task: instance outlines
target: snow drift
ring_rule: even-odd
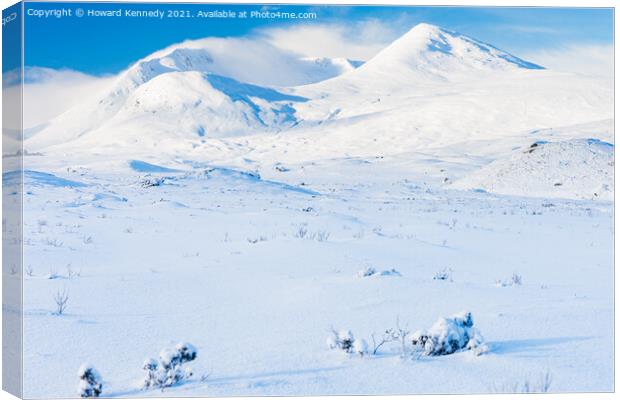
[[[495,161],[466,177],[454,183],[451,187],[461,189],[480,189],[494,193],[510,195],[557,198],[586,199],[592,200],[597,199],[612,201],[614,193],[614,148],[612,144],[595,139],[579,139],[556,142],[536,142],[525,148],[520,148],[507,158],[502,158]]]

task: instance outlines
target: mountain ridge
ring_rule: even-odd
[[[402,142],[416,145],[445,144],[467,127],[463,137],[479,138],[497,131],[494,127],[503,119],[509,126],[502,129],[504,135],[524,130],[582,123],[608,117],[598,105],[604,104],[609,95],[602,84],[580,77],[556,74],[475,39],[428,24],[419,24],[364,64],[346,59],[303,58],[304,65],[312,64],[322,68],[336,64],[347,71],[316,83],[287,87],[253,83],[239,77],[254,73],[254,65],[229,63],[233,58],[219,58],[221,41],[196,41],[173,46],[146,57],[121,74],[106,96],[91,101],[58,117],[26,141],[28,151],[40,151],[50,146],[61,146],[89,135],[88,146],[103,142],[132,147],[131,143],[152,143],[147,147],[157,147],[161,140],[184,140],[187,146],[199,146],[208,138],[323,129],[334,126],[338,132],[348,132],[362,120],[364,126],[398,135],[405,135],[412,130],[422,132],[419,141],[403,136]],[[347,146],[353,146],[360,135],[349,136]],[[257,78],[272,79],[262,73],[259,64]],[[563,107],[554,100],[560,93]],[[287,59],[303,59],[287,53]],[[205,43],[209,43],[211,50],[204,50]],[[249,43],[239,39],[237,45]],[[441,127],[450,128],[447,134]]]

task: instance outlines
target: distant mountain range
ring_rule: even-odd
[[[133,152],[180,153],[203,146],[207,139],[287,132],[317,132],[314,143],[331,142],[330,154],[367,153],[380,148],[387,153],[467,141],[501,137],[526,130],[571,125],[610,118],[612,91],[607,82],[592,78],[550,71],[475,39],[428,24],[419,24],[365,63],[341,58],[306,58],[265,44],[257,47],[242,39],[227,40],[207,39],[179,44],[157,52],[136,63],[113,79],[102,93],[95,93],[74,108],[29,132],[25,147],[32,152],[65,147]]]

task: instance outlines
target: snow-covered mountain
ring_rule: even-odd
[[[409,152],[435,152],[458,144],[480,156],[484,150],[470,144],[482,142],[504,143],[502,157],[511,146],[522,146],[524,135],[529,141],[538,139],[530,133],[612,119],[612,86],[608,80],[551,71],[475,39],[428,24],[419,24],[364,64],[343,59],[304,58],[266,45],[248,52],[238,51],[248,44],[242,39],[208,39],[175,45],[144,58],[119,75],[107,91],[51,121],[25,142],[29,151],[65,152],[88,148],[101,153],[128,154],[145,153],[157,158],[174,159],[191,156],[202,159],[239,160],[260,154],[260,169],[281,162],[302,162],[319,158],[394,156]],[[578,133],[578,137],[613,142],[606,130]],[[228,140],[223,147],[217,140]]]
[[[298,119],[324,124],[336,124],[338,129],[329,129],[332,142],[345,143],[349,153],[354,149],[346,145],[347,141],[358,150],[365,141],[368,153],[376,152],[378,142],[383,153],[443,146],[470,140],[497,139],[539,129],[568,126],[611,118],[612,88],[608,80],[555,72],[541,67],[474,39],[427,24],[419,24],[356,70],[322,82],[295,88],[294,93],[313,100],[296,106]]]
[[[468,74],[475,70],[486,71],[504,71],[518,69],[530,69],[539,70],[544,68],[540,66],[516,57],[493,46],[461,34],[428,24],[423,23],[416,26],[382,51],[359,71],[367,71],[389,73],[401,72],[408,73],[424,73],[426,78],[433,75],[445,78],[461,73]]]
[[[83,103],[69,110],[45,126],[39,126],[29,132],[27,137],[33,136],[29,146],[40,148],[74,140],[89,132],[102,129],[106,126],[123,124],[124,118],[131,120],[139,119],[147,113],[151,114],[150,120],[158,120],[167,128],[181,121],[181,126],[173,127],[174,131],[189,129],[189,138],[193,138],[192,133],[205,131],[211,135],[248,133],[253,129],[279,130],[296,122],[291,118],[292,110],[284,101],[305,100],[294,96],[278,95],[273,87],[292,86],[318,82],[351,71],[363,63],[346,59],[312,58],[302,57],[263,42],[240,39],[210,39],[189,41],[161,50],[137,62],[117,77],[106,90],[96,92]],[[190,119],[180,118],[164,119],[176,110],[191,113]],[[188,79],[194,79],[195,88],[187,84]],[[160,100],[162,109],[157,110],[155,103]],[[202,126],[207,119],[211,122],[206,127]],[[148,103],[148,109],[139,106]],[[216,89],[210,85],[215,82]],[[199,74],[203,79],[196,78]]]

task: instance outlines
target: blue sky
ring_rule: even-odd
[[[269,31],[280,33],[269,37],[286,41],[288,30],[302,27],[339,31],[335,39],[343,42],[341,48],[333,47],[332,52],[356,46],[357,53],[343,56],[363,56],[372,53],[371,47],[379,48],[404,33],[419,22],[427,22],[460,32],[492,44],[519,56],[534,54],[549,54],[573,46],[610,46],[613,42],[613,14],[611,9],[527,8],[490,8],[422,7],[322,6],[318,7],[278,6],[279,10],[299,12],[308,11],[317,13],[316,20],[218,19],[186,18],[180,19],[75,17],[51,18],[25,17],[26,30],[25,65],[30,66],[72,69],[95,75],[117,73],[139,59],[167,46],[188,39],[197,39],[212,36],[220,37],[249,35],[256,36]],[[73,9],[126,9],[151,10],[186,9],[192,12],[225,9],[239,11],[260,9],[261,5],[166,5],[160,4],[26,3],[26,9],[57,9],[63,7]],[[300,42],[313,41],[312,29]],[[364,52],[364,37],[374,42],[368,45],[368,53]],[[323,44],[315,42],[315,47],[320,49]],[[335,54],[314,54],[318,56],[331,56]],[[288,47],[295,46],[289,40]],[[309,43],[300,43],[301,48]]]

